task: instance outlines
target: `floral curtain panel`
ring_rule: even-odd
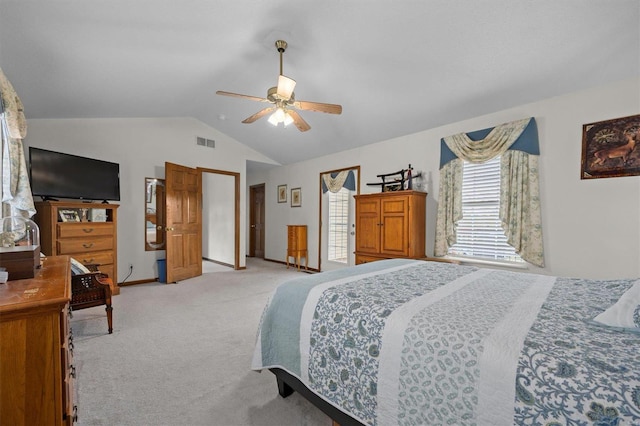
[[[540,267],[544,266],[538,172],[539,147],[536,123],[533,117],[470,133],[462,133],[443,138],[441,142],[441,156],[438,211],[436,221],[435,256],[443,256],[447,254],[449,247],[456,243],[456,224],[462,217],[462,179],[463,161],[474,162],[484,162],[501,155],[500,219],[508,242],[524,260]]]
[[[0,68],[0,134],[2,146],[2,217],[13,216],[32,217],[36,211],[34,205],[29,182],[22,140],[26,135],[26,123],[23,106],[15,91]]]

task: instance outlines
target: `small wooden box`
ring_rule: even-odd
[[[0,247],[0,267],[5,268],[9,275],[8,279],[11,280],[34,278],[36,269],[40,267],[40,245],[29,245],[31,246]]]

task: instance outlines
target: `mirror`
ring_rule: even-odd
[[[164,179],[149,178],[145,178],[145,251],[162,250],[165,248],[165,219],[165,183]]]

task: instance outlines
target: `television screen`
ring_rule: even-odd
[[[119,168],[120,164],[31,147],[29,151],[31,188],[33,196],[38,196],[48,199],[55,197],[99,201],[105,200],[120,201]]]

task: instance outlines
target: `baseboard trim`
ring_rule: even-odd
[[[120,287],[129,286],[133,285],[144,284],[158,281],[158,278],[147,278],[149,279],[145,279],[133,281],[118,283],[119,288]]]

